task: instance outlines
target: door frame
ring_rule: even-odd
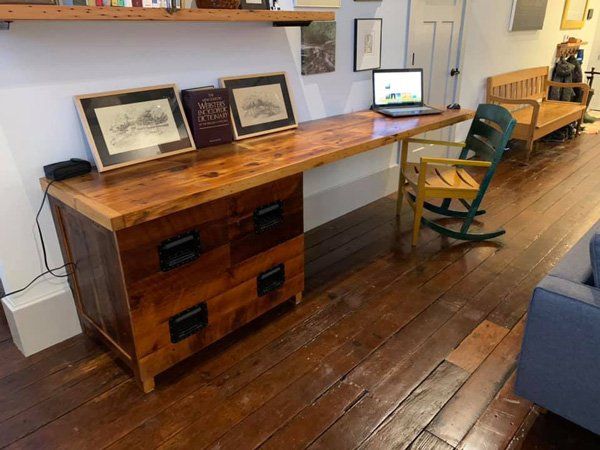
[[[414,17],[414,10],[415,2],[420,0],[409,0],[408,13],[407,30],[404,65],[406,68],[412,67],[412,54],[410,51],[412,44],[415,39],[415,27],[413,23]],[[459,41],[457,51],[457,56],[456,67],[463,68],[465,45],[466,41],[465,37],[466,27],[466,13],[469,0],[463,0],[463,6],[461,16],[461,24],[458,37]],[[462,78],[459,73],[455,86],[454,95],[454,101],[460,98],[460,94],[462,83]]]

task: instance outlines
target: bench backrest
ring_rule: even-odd
[[[487,87],[487,101],[490,102],[490,96],[502,97],[509,99],[528,99],[535,100],[546,99],[547,94],[546,85],[549,74],[549,66],[542,67],[530,68],[489,77]]]

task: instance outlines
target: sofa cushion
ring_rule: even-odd
[[[592,269],[593,279],[594,286],[595,286],[600,288],[600,232],[596,232],[590,241],[590,256]]]
[[[574,282],[590,285],[594,285],[594,280],[592,272],[592,267],[590,261],[590,241],[595,234],[600,232],[600,220],[584,235],[560,261],[556,267],[550,273],[551,275]]]

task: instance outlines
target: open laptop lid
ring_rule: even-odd
[[[373,95],[375,107],[423,106],[423,69],[391,69],[387,70],[373,70]]]

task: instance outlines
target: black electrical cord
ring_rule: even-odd
[[[46,271],[37,276],[24,287],[17,290],[0,295],[0,299],[6,297],[20,293],[26,290],[34,284],[39,279],[49,274],[57,278],[62,278],[67,277],[73,274],[73,270],[71,272],[64,274],[56,274],[55,271],[63,269],[72,265],[74,270],[75,264],[70,262],[58,267],[51,269],[49,266],[46,248],[41,227],[39,222],[39,218],[45,204],[48,194],[49,189],[54,182],[54,180],[52,180],[45,189],[42,201],[35,218],[37,228],[42,248],[44,264]]]

